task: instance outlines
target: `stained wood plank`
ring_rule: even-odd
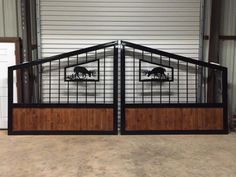
[[[223,108],[127,108],[126,111],[126,130],[223,130]]]
[[[41,130],[88,130],[105,131],[109,131],[113,130],[113,109],[109,108],[101,108],[97,109],[89,108],[49,108],[13,108],[13,131],[21,131],[26,130],[24,131]]]

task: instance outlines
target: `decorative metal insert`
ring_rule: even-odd
[[[169,82],[174,81],[174,71],[173,67],[168,66],[160,64],[154,63],[155,62],[146,61],[142,59],[140,59],[139,62],[139,81],[154,81],[165,82]]]
[[[88,81],[99,81],[99,59],[98,59],[87,62],[84,62],[79,64],[71,65],[64,68],[64,75],[65,81],[71,82]]]

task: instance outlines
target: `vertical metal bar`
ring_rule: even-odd
[[[151,79],[151,103],[153,103],[153,81]],[[153,62],[153,53],[151,53],[151,62]]]
[[[38,73],[36,71],[36,66],[32,66],[30,67],[31,69],[31,79],[30,77],[31,81],[31,88],[32,92],[31,103],[36,103],[37,99],[37,81],[36,77],[37,79],[37,75]]]
[[[144,82],[142,82],[142,103],[144,103]],[[144,51],[142,51],[142,60],[144,60]],[[140,72],[140,71],[139,71]],[[139,73],[140,74],[140,73]]]
[[[160,103],[162,103],[162,83],[160,82],[159,81],[160,85]],[[162,64],[162,56],[160,56],[160,64]]]
[[[76,102],[78,105],[78,98],[79,94],[78,96],[78,89],[79,91],[78,86],[79,84],[77,80],[76,85]],[[77,58],[77,66],[79,63],[79,58],[77,54],[76,58],[77,56],[76,60]]]
[[[113,59],[113,103],[114,107],[112,108],[114,109],[113,114],[114,121],[112,122],[114,122],[113,129],[116,134],[117,134],[118,128],[117,130],[118,126],[117,124],[118,122],[118,93],[118,49],[116,45],[115,44],[113,51],[113,56],[114,54]]]
[[[67,82],[67,103],[69,103],[69,82]],[[69,56],[67,59],[67,66],[69,66]]]
[[[49,103],[51,103],[51,83],[52,85],[51,80],[51,60],[49,63]]]
[[[186,95],[187,97],[186,100],[188,104],[188,73],[189,75],[188,70],[188,61],[186,64]]]
[[[37,103],[40,103],[40,98],[41,100],[40,95],[40,74],[41,76],[40,72],[39,65],[36,66],[37,70],[37,86],[38,84],[37,93]]]
[[[14,94],[13,96],[14,92],[13,94],[13,70],[9,68],[8,69],[8,134],[11,134],[13,126],[12,123],[12,112],[13,110],[12,111],[13,98]]]
[[[43,69],[42,64],[40,64],[40,69],[39,67],[40,72],[38,73],[40,73],[39,78],[40,88],[40,92],[39,103],[41,103],[43,98],[42,91],[42,84],[43,86],[42,81],[42,75],[43,71],[42,67]]]
[[[200,70],[199,68],[200,72],[199,74],[200,88],[200,93],[199,91],[200,94],[199,99],[200,103],[203,103],[204,101],[203,96],[204,92],[203,87],[204,82],[203,84],[204,78],[203,67],[201,66],[199,66]]]
[[[28,82],[29,80],[29,87],[30,85],[28,95],[30,95],[29,98],[29,103],[33,103],[34,95],[34,89],[33,74],[33,67],[32,66],[27,69],[28,70],[27,74],[29,79]]]
[[[224,130],[228,132],[229,127],[228,126],[228,92],[227,83],[228,85],[227,76],[227,68],[225,68],[222,72],[222,84],[223,88],[222,89],[222,98],[224,114],[224,119],[223,124]]]
[[[86,82],[86,95],[85,93],[86,97],[86,100],[85,101],[87,105],[87,96],[88,98],[87,89],[87,78],[85,84]],[[86,53],[86,64],[88,60],[87,57],[87,51]]]
[[[104,99],[103,97],[104,100],[104,104],[105,102],[105,78],[106,80],[105,75],[105,68],[106,70],[105,65],[105,60],[106,56],[105,51],[106,53],[106,48],[104,48],[104,69],[103,67],[104,71],[104,91],[103,89],[104,93]]]
[[[135,50],[133,47],[133,103],[135,103]]]
[[[178,104],[179,102],[179,61],[178,59],[177,66],[178,70],[177,71],[177,85],[178,99]]]
[[[171,102],[170,100],[171,97],[170,96],[171,96],[170,81],[169,81],[169,104]],[[168,61],[169,61],[169,66],[170,66],[170,56]],[[173,77],[171,76],[171,77]],[[172,79],[173,79],[173,78]]]
[[[203,77],[204,81],[203,79],[204,86],[203,84],[204,94],[204,103],[208,103],[207,102],[206,99],[207,101],[206,88],[206,79],[207,81],[206,73],[206,69],[207,68],[203,67]]]
[[[96,104],[97,90],[96,86],[97,82],[93,82],[95,83],[95,91],[94,89],[95,97],[95,104]],[[100,75],[99,71],[100,71],[99,67],[101,66],[98,64],[98,71],[97,75]],[[95,59],[97,59],[97,49],[95,52]],[[99,60],[98,62],[100,62]]]
[[[60,78],[61,80],[60,72],[61,62],[59,58],[58,65],[58,78],[59,76],[58,85],[58,103],[60,103],[60,88],[61,90],[60,83]]]
[[[125,47],[124,44],[121,50],[121,134],[124,134],[125,132],[125,126],[126,128],[125,119],[125,106],[126,102],[125,97],[125,74],[126,76],[125,71],[126,73],[125,68]]]
[[[195,66],[195,93],[196,101],[195,101],[197,104],[198,100],[198,69],[196,64]]]

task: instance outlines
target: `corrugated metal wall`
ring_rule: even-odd
[[[15,37],[19,36],[18,27],[18,9],[18,5],[20,1],[21,0],[0,0],[0,37]]]
[[[143,0],[119,0],[115,1],[111,0],[75,0],[71,1],[59,0],[40,0],[39,3],[40,32],[41,50],[42,57],[46,57],[90,46],[115,40],[125,40],[178,54],[198,59],[199,55],[200,29],[201,0],[151,0],[147,1]],[[45,82],[48,78],[43,75],[42,91],[43,93],[43,101],[47,102],[48,95],[46,91],[48,86]],[[193,100],[195,100],[195,91],[193,94]],[[194,86],[195,79],[192,80]]]
[[[228,91],[229,99],[229,106],[230,116],[232,113],[236,114],[236,41],[234,40],[226,40],[220,42],[220,48],[219,55],[221,64],[227,67],[228,69],[228,81],[229,93]],[[236,1],[234,0],[229,0],[225,1],[222,1],[222,11],[221,24],[220,35],[236,36]]]
[[[200,16],[201,4],[201,0],[151,0],[147,1],[143,0],[119,0],[115,1],[111,0],[73,0],[68,1],[64,0],[39,0],[40,15],[41,45],[42,57],[45,57],[89,46],[114,40],[125,40],[149,46],[174,53],[191,57],[198,59],[199,55]]]

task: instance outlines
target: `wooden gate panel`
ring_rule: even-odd
[[[125,117],[127,118],[125,123],[127,131],[132,130],[223,130],[223,108],[127,108]]]
[[[107,131],[113,131],[113,108],[100,108],[98,109],[90,108],[35,108],[13,108],[13,131],[39,131],[62,130],[74,130]]]

